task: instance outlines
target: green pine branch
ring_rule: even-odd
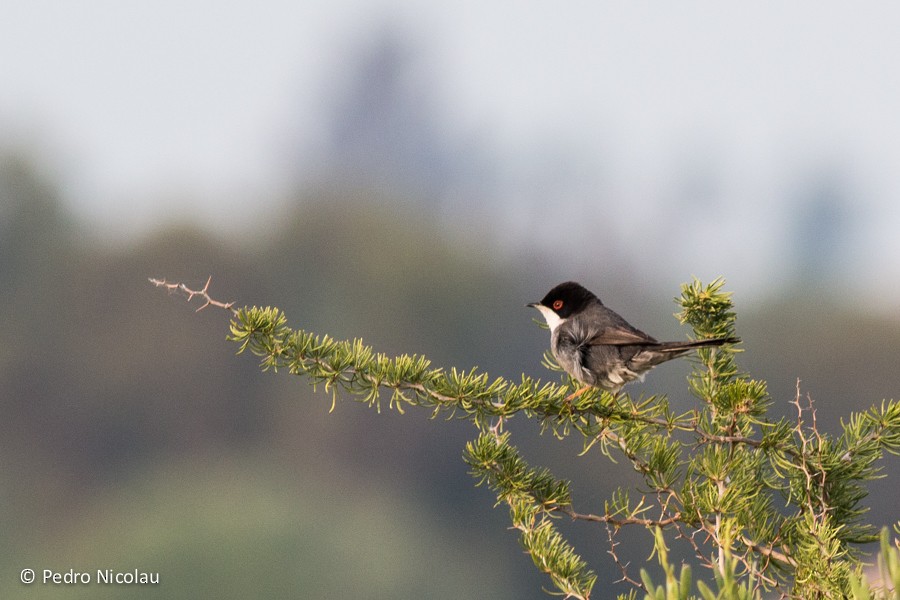
[[[841,436],[833,437],[818,430],[813,400],[795,396],[796,418],[771,421],[767,414],[772,402],[764,383],[742,372],[734,359],[740,350],[730,346],[698,350],[687,384],[698,405],[682,414],[673,412],[664,396],[641,398],[592,390],[572,399],[573,381],[546,382],[523,375],[519,381],[491,377],[477,369],[439,368],[421,355],[386,356],[358,340],[341,340],[290,327],[286,316],[279,308],[239,307],[210,298],[207,285],[197,292],[182,285],[153,279],[155,285],[196,298],[232,313],[229,339],[238,345],[238,352],[256,354],[263,370],[285,371],[305,378],[314,388],[323,388],[335,403],[339,397],[349,397],[378,410],[422,408],[439,415],[469,419],[479,430],[478,437],[467,445],[463,456],[478,484],[486,484],[508,508],[522,546],[563,596],[588,599],[598,577],[555,526],[558,516],[606,528],[612,558],[621,571],[621,579],[651,598],[682,598],[690,595],[691,570],[685,568],[677,578],[665,557],[665,536],[688,542],[700,565],[711,569],[716,590],[698,580],[697,589],[703,598],[757,598],[766,589],[794,598],[839,598],[866,588],[859,575],[860,545],[877,540],[877,529],[865,520],[866,483],[881,476],[879,462],[885,453],[900,453],[900,403],[890,401],[846,418]],[[568,482],[557,479],[548,469],[527,465],[503,430],[504,422],[516,416],[532,419],[558,437],[577,436],[583,441],[585,460],[597,460],[594,449],[610,460],[625,460],[642,476],[645,492],[636,500],[630,490],[620,489],[595,512],[576,510]],[[692,327],[695,338],[734,336],[737,313],[721,279],[705,285],[696,280],[682,287],[677,318]],[[618,532],[625,527],[644,529],[666,572],[666,586],[654,586],[645,573],[634,577],[616,553]],[[544,354],[547,367],[558,370],[550,354]]]

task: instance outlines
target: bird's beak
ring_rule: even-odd
[[[540,304],[536,302],[532,302],[525,305],[527,307],[537,308],[539,305]]]

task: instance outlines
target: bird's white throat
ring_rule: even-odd
[[[551,333],[557,329],[565,320],[561,318],[549,307],[541,305],[534,306],[540,311],[551,331]]]

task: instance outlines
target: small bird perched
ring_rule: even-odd
[[[626,320],[603,304],[597,296],[576,282],[565,282],[556,286],[539,302],[527,304],[541,312],[551,331],[551,352],[561,367],[584,386],[569,397],[574,398],[591,387],[596,387],[616,394],[626,384],[636,379],[643,379],[644,374],[656,365],[683,355],[695,349],[739,342],[738,338],[730,337],[681,342],[660,342],[629,324]]]

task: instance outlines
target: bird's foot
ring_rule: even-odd
[[[564,403],[570,408],[573,400],[579,397],[584,394],[588,390],[592,387],[585,385],[574,392],[568,396],[564,399]]]

